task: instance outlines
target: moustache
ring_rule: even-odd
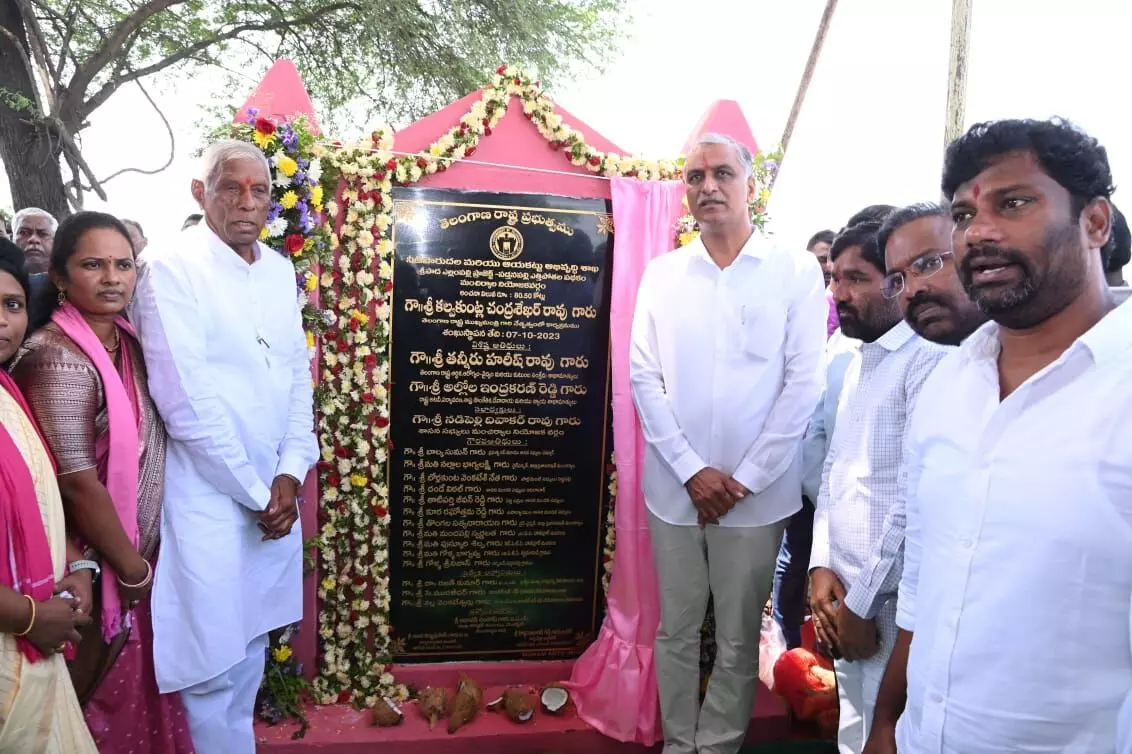
[[[909,303],[906,316],[910,319],[916,319],[920,310],[929,305],[934,305],[945,309],[950,308],[948,302],[941,298],[936,296],[917,293]]]
[[[973,277],[974,272],[983,268],[1007,264],[1014,264],[1028,270],[1028,265],[1025,256],[1020,250],[985,244],[968,246],[968,250],[959,266],[959,272],[963,283],[970,283]]]

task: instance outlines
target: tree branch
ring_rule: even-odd
[[[40,100],[40,96],[34,83],[36,79],[33,65],[28,55],[27,51],[16,36],[6,28],[0,25],[0,32],[11,42],[24,66],[35,98],[35,104],[40,112],[35,115],[40,116],[43,112],[43,104]]]
[[[27,0],[16,0],[16,4],[23,19],[27,33],[31,53],[35,59],[46,99],[44,111],[54,115],[58,94],[61,88],[58,81],[51,78],[52,69],[48,59],[44,33],[35,14],[35,10]]]
[[[153,16],[186,0],[150,0],[120,22],[91,56],[76,69],[63,98],[75,104],[77,111],[85,95],[87,89],[97,74],[118,56],[127,39]],[[24,3],[28,0],[17,0]]]
[[[247,32],[269,32],[293,26],[306,26],[320,19],[323,15],[348,8],[359,8],[354,2],[339,2],[320,7],[308,14],[291,19],[279,19],[270,22],[241,24],[223,32],[184,48],[176,53],[148,66],[134,70],[123,76],[113,78],[78,108],[80,119],[84,119],[92,112],[100,106],[122,85],[159,72],[171,66],[196,56],[208,48],[220,43],[234,39]]]
[[[146,99],[160,118],[166,129],[169,139],[169,155],[165,164],[158,168],[153,170],[130,167],[119,170],[102,179],[100,183],[105,184],[117,176],[127,173],[137,173],[145,175],[155,175],[167,169],[174,162],[175,152],[175,135],[167,118],[140,81],[134,81]]]
[[[59,48],[59,58],[54,69],[54,74],[53,78],[57,82],[61,79],[68,56],[71,41],[79,9],[79,5],[73,0],[71,0],[64,12],[64,31]]]

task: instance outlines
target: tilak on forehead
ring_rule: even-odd
[[[981,191],[981,185],[976,181],[972,188],[972,194],[974,199],[976,200],[979,198]]]

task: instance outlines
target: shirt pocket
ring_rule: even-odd
[[[741,317],[741,336],[743,353],[748,357],[768,362],[778,356],[782,348],[786,332],[786,313],[780,304],[761,304],[743,306]]]

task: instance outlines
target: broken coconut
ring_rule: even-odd
[[[507,689],[499,699],[489,705],[489,709],[496,710],[502,710],[512,722],[523,723],[532,720],[537,702],[534,693],[526,690],[516,689]]]
[[[448,733],[455,733],[458,729],[471,722],[476,716],[482,703],[483,695],[482,686],[461,672],[461,678],[457,693],[453,701],[452,708],[448,723]]]
[[[564,688],[557,685],[552,685],[543,689],[541,693],[541,702],[543,707],[546,712],[552,715],[556,715],[561,714],[566,707],[569,701],[569,692]]]
[[[418,704],[421,715],[429,722],[429,730],[433,729],[437,721],[447,715],[449,711],[449,695],[447,689],[428,687],[419,694]]]
[[[373,717],[373,724],[380,727],[390,727],[398,725],[403,721],[403,714],[400,708],[394,701],[387,697],[381,697],[372,709]]]

